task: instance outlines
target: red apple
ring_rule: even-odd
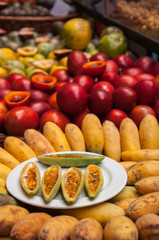
[[[107,120],[111,121],[115,124],[118,129],[119,129],[121,121],[125,118],[129,116],[123,111],[118,109],[113,109],[101,120],[103,121]]]
[[[37,100],[48,102],[48,100],[50,96],[50,95],[45,92],[42,91],[37,89],[33,89],[32,91],[31,89],[31,101],[39,101]]]
[[[138,105],[134,107],[129,114],[129,116],[135,123],[139,128],[139,126],[142,120],[147,114],[151,114],[155,116],[156,116],[155,113],[155,112],[151,107],[144,105]]]
[[[1,90],[0,91],[0,100],[5,98],[4,97],[4,96],[9,93],[13,91],[10,89],[3,89]]]
[[[5,79],[0,77],[0,90],[7,89],[11,89],[11,84],[9,83],[10,82]]]
[[[88,94],[90,92],[94,84],[95,83],[93,78],[87,75],[80,75],[76,77],[75,77],[73,82],[78,84],[86,90]]]
[[[112,93],[114,90],[114,88],[112,84],[106,81],[100,81],[96,83],[95,83],[92,89],[96,88],[97,89],[101,89],[106,91],[110,93]]]
[[[81,112],[85,107],[87,103],[88,98],[86,90],[78,84],[76,83],[67,83],[58,90],[57,95],[57,103],[60,109],[64,112],[68,114],[75,114]]]
[[[39,123],[39,126],[42,133],[43,131],[43,127],[45,123],[49,121],[54,123],[57,124],[64,132],[66,124],[70,123],[70,119],[63,113],[57,110],[50,110],[46,112],[41,116]]]
[[[143,71],[143,70],[139,68],[132,67],[130,68],[125,69],[122,73],[123,74],[129,75],[133,77],[138,75],[144,72]]]
[[[108,56],[106,54],[102,53],[97,53],[95,54],[90,57],[90,61],[104,61],[108,60]]]
[[[107,114],[112,108],[112,95],[108,92],[104,90],[95,88],[90,92],[88,99],[88,106],[91,112],[101,117]]]
[[[109,72],[104,72],[100,78],[100,81],[107,81],[111,83],[112,85],[117,78],[118,78],[118,74],[115,72],[107,71]]]
[[[153,66],[151,70],[151,74],[154,74],[152,75],[157,76],[159,73],[159,62],[154,65]]]
[[[134,66],[135,67],[139,68],[143,70],[143,72],[148,73],[150,73],[152,69],[152,68],[155,64],[155,62],[153,58],[148,56],[144,56],[139,58],[135,61]]]
[[[67,65],[69,73],[73,75],[74,76],[80,75],[84,73],[83,66],[82,68],[83,64],[87,62],[87,59],[85,55],[82,51],[74,50],[76,51],[72,51],[68,56]]]
[[[67,82],[69,77],[69,75],[67,71],[68,70],[62,69],[58,69],[54,71],[52,75],[53,76],[57,79],[58,82]]]
[[[133,63],[133,62],[130,57],[124,54],[120,54],[118,55],[112,60],[115,61],[118,66],[119,67],[123,69],[124,69],[132,67]]]
[[[43,113],[48,112],[46,111],[51,110],[51,107],[50,106],[47,102],[39,100],[37,101],[33,101],[28,105],[39,115],[37,116],[41,117]]]
[[[16,91],[32,91],[30,90],[34,87],[32,87],[32,83],[31,80],[24,77],[25,78],[15,79],[12,83],[12,89]]]
[[[151,80],[142,80],[138,82],[137,82],[133,89],[134,89],[137,95],[137,104],[140,105],[146,105],[150,106],[154,105],[158,98],[158,88],[155,82]]]
[[[24,77],[25,76],[19,73],[12,73],[8,75],[7,79],[11,84],[15,79],[19,79]]]
[[[147,73],[142,73],[136,76],[135,75],[135,79],[138,81],[145,80],[150,80],[154,81],[155,77],[154,75]]]
[[[105,72],[114,72],[118,73],[118,65],[114,62],[116,61],[111,60],[107,60],[106,63]]]
[[[132,88],[126,87],[120,87],[115,89],[112,95],[113,97],[113,108],[116,108],[122,110],[126,112],[128,112],[133,108],[135,107],[137,101],[137,97],[136,93]]]
[[[136,78],[129,75],[124,74],[119,76],[117,77],[119,78],[116,78],[113,84],[115,88],[122,87],[124,86],[127,87],[133,88],[137,82],[137,80],[135,79]]]

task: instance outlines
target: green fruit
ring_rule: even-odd
[[[94,165],[90,165],[86,168],[84,177],[85,179],[85,184],[86,190],[88,194],[88,196],[92,199],[93,199],[98,195],[101,190],[103,186],[104,180],[103,175],[101,170],[98,166]]]
[[[100,40],[103,36],[113,33],[119,33],[123,35],[124,35],[123,31],[119,28],[115,26],[110,26],[105,28],[104,28],[101,33],[100,36]]]
[[[83,173],[80,169],[75,167],[71,167],[63,174],[61,184],[62,192],[64,197],[67,202],[71,204],[75,202],[78,198],[81,192],[84,185],[84,178]]]
[[[65,153],[61,153],[63,154],[58,154],[44,155],[38,156],[37,159],[41,162],[46,164],[49,165],[57,164],[63,167],[69,167],[73,166],[78,167],[87,166],[90,164],[95,164],[101,162],[105,157],[101,155],[88,154],[76,153],[71,153],[69,154]]]
[[[22,69],[14,68],[8,72],[8,75],[12,73],[19,73],[25,76],[26,75],[24,71]]]
[[[30,195],[34,195],[38,190],[40,186],[40,172],[38,167],[35,162],[29,162],[23,167],[20,173],[20,180],[22,187],[26,193]]]
[[[62,174],[61,167],[57,165],[53,165],[48,168],[47,169],[44,173],[42,180],[41,187],[42,193],[44,198],[47,202],[54,198],[58,192],[60,188]]]
[[[47,57],[50,52],[54,50],[54,48],[53,44],[45,42],[41,42],[43,43],[40,43],[37,45],[38,49],[38,53],[40,53],[46,57]]]
[[[27,77],[30,78],[33,74],[37,72],[41,72],[47,75],[49,74],[45,71],[41,69],[35,68],[30,68],[27,72]]]
[[[18,60],[9,60],[4,63],[4,67],[9,71],[16,68],[16,69],[20,69],[24,71],[25,69],[25,67],[23,63]]]
[[[106,35],[100,39],[98,46],[99,51],[106,54],[109,58],[113,59],[116,56],[120,54],[123,54],[127,49],[127,42],[125,36],[117,32],[118,33],[111,33],[107,35]]]

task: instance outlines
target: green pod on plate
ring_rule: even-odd
[[[85,186],[88,196],[92,199],[93,199],[98,195],[101,190],[103,186],[104,180],[103,175],[101,170],[98,166],[91,164],[93,165],[90,165],[86,168],[84,176]]]
[[[20,181],[22,186],[26,193],[30,195],[34,195],[38,190],[40,186],[40,182],[41,178],[39,169],[36,163],[34,162],[29,162],[23,167],[20,173]]]
[[[58,192],[60,187],[62,174],[61,167],[58,165],[53,165],[51,166],[45,170],[43,177],[42,176],[41,188],[43,196],[46,202],[48,202],[55,197]]]
[[[79,168],[75,167],[71,167],[63,174],[62,178],[61,185],[63,195],[66,201],[71,204],[75,202],[78,198],[81,192],[84,185],[84,177],[83,173]]]

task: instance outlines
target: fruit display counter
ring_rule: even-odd
[[[33,28],[24,28],[11,33],[7,33],[0,37],[1,46],[0,51],[0,239],[34,240],[67,239],[74,240],[81,239],[98,240],[125,239],[138,240],[155,239],[159,234],[158,220],[159,206],[159,75],[159,63],[149,56],[137,56],[130,51],[128,42],[124,32],[120,28],[113,26],[105,26],[97,35],[94,21],[82,18],[73,18],[58,24],[58,31],[46,34],[39,33]],[[19,45],[12,44],[10,34],[17,41]],[[10,42],[10,47],[5,45],[5,38]]]

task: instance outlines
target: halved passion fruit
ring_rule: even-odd
[[[93,77],[97,77],[101,76],[104,72],[106,66],[106,62],[104,61],[92,61],[85,63],[83,66],[84,72],[90,76]]]
[[[34,67],[39,68],[46,71],[49,70],[52,66],[54,62],[54,60],[52,59],[43,59],[41,60],[33,61],[32,63]]]
[[[72,50],[73,49],[57,49],[53,51],[54,54],[58,60],[59,60],[64,57],[68,56],[70,52],[71,54]]]
[[[23,167],[20,173],[20,178],[21,184],[25,192],[30,195],[34,195],[38,190],[40,186],[40,172],[38,167],[36,163],[34,162],[29,162]]]
[[[61,167],[58,165],[52,165],[45,171],[42,180],[41,187],[42,193],[44,198],[47,202],[54,198],[58,192],[60,187],[62,174]]]
[[[9,108],[11,108],[19,106],[24,106],[28,105],[29,101],[30,103],[31,96],[31,92],[27,91],[13,91],[5,95],[4,99],[6,104]]]
[[[71,204],[75,202],[78,198],[81,192],[84,185],[84,178],[83,173],[80,169],[75,167],[71,167],[63,174],[62,179],[61,186],[63,195],[66,201]]]
[[[37,49],[38,51],[37,47],[25,46],[23,47],[21,47],[17,49],[17,51],[20,55],[25,56],[32,56],[37,53]]]
[[[94,164],[90,165],[86,168],[84,177],[85,181],[85,185],[87,193],[90,198],[94,198],[98,195],[102,188],[104,181],[103,175],[101,169],[96,165],[92,165]]]

